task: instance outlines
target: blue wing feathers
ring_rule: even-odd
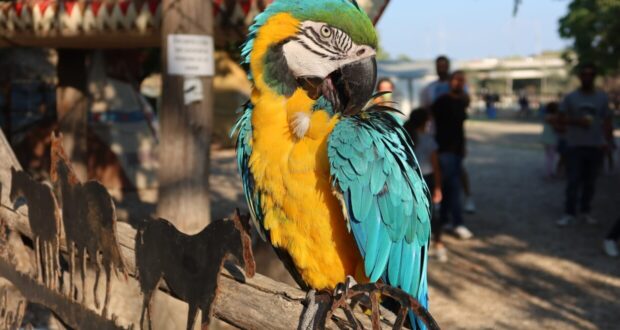
[[[381,230],[379,234],[380,235],[379,240],[381,243],[387,242],[385,246],[378,250],[377,260],[375,261],[374,268],[370,276],[370,280],[375,283],[386,271],[386,266],[388,262],[390,253],[392,246],[393,242],[389,237],[388,231]]]
[[[399,283],[399,275],[401,267],[400,259],[402,254],[403,244],[403,240],[395,242],[390,253],[388,264],[388,283]]]
[[[416,297],[423,305],[427,307],[426,252],[430,235],[430,211],[429,192],[424,182],[413,152],[411,140],[391,114],[383,112],[369,112],[363,114],[344,118],[337,124],[329,138],[328,145],[328,155],[333,183],[336,189],[342,192],[351,230],[364,260],[365,273],[373,282],[382,279],[392,286],[398,287]],[[418,327],[423,324],[416,321]]]
[[[263,240],[266,240],[266,234],[263,228],[263,215],[261,207],[260,195],[255,190],[255,181],[249,167],[249,161],[252,150],[251,142],[252,138],[252,131],[251,118],[253,106],[249,101],[243,108],[243,112],[231,130],[231,136],[237,134],[236,148],[237,160],[237,167],[243,183],[243,189],[245,198],[253,221],[256,229]]]

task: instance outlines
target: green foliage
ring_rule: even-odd
[[[412,62],[413,60],[412,58],[405,54],[399,54],[396,58],[397,60],[405,62]]]
[[[601,73],[620,73],[620,0],[572,0],[568,8],[568,13],[559,20],[559,33],[562,38],[573,39],[572,47],[579,61],[595,63],[600,69]]]
[[[389,60],[391,57],[389,53],[382,47],[380,36],[379,35],[378,42],[376,53],[376,59],[380,61],[385,60]]]
[[[514,0],[513,15],[514,16],[516,16],[518,12],[519,7],[521,4],[522,0]]]

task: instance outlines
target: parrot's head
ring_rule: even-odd
[[[334,110],[344,113],[353,113],[362,109],[371,98],[376,81],[376,64],[375,57],[378,40],[376,32],[370,19],[354,0],[276,0],[262,13],[257,16],[242,50],[243,62],[249,66],[250,74],[256,89],[261,92],[268,90],[279,95],[289,96],[301,89],[311,98],[315,100],[322,96],[332,104]]]

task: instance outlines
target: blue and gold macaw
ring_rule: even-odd
[[[243,64],[247,65],[253,86],[251,97],[236,125],[238,165],[251,215],[262,237],[270,242],[297,282],[305,289],[332,289],[351,275],[359,282],[382,281],[406,291],[427,307],[427,256],[430,231],[430,213],[429,192],[422,179],[409,137],[393,115],[379,106],[369,106],[376,81],[376,62],[377,36],[372,22],[353,0],[276,0],[262,13],[257,16],[242,50]],[[425,328],[420,320],[413,320],[414,327]]]

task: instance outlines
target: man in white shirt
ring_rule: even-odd
[[[563,99],[560,108],[561,120],[567,125],[566,138],[568,147],[567,152],[567,183],[565,201],[565,215],[555,223],[559,226],[565,226],[575,221],[575,217],[580,213],[585,222],[592,224],[597,222],[591,215],[591,203],[594,197],[596,181],[603,161],[605,147],[607,143],[606,136],[612,136],[612,116],[609,106],[609,99],[606,93],[595,88],[596,68],[593,64],[584,64],[579,67],[579,78],[582,85]]]
[[[449,59],[445,56],[441,55],[435,60],[436,70],[438,80],[435,81],[426,86],[422,91],[420,97],[422,107],[429,108],[436,99],[450,91],[449,82],[448,83],[450,72],[450,63]]]
[[[420,97],[421,106],[427,109],[430,109],[435,101],[443,95],[450,93],[449,77],[450,79],[450,61],[448,57],[444,55],[441,55],[436,58],[435,63],[436,72],[438,79],[425,87],[422,91]],[[465,194],[465,199],[463,209],[468,213],[475,213],[476,209],[475,203],[471,192],[469,178],[468,174],[464,166],[461,171],[462,176],[461,177],[462,187]],[[431,133],[435,133],[434,125],[431,121],[430,128]],[[468,93],[467,86],[464,86],[464,92],[468,98]],[[458,235],[462,238],[468,238],[472,235]]]

